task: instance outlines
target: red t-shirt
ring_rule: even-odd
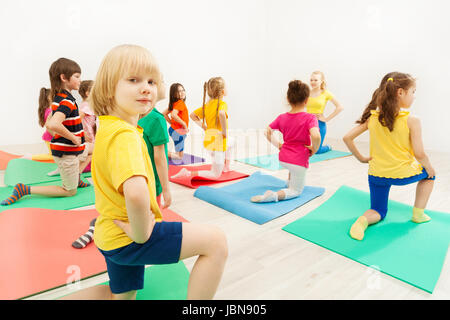
[[[188,128],[189,125],[189,115],[188,110],[183,100],[177,100],[173,105],[173,110],[178,110],[178,115],[186,124]],[[183,126],[173,119],[172,118],[171,127],[175,130],[180,129],[184,129]]]

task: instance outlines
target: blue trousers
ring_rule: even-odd
[[[326,122],[325,122],[318,120],[319,128],[321,139],[320,145],[318,151],[315,153],[319,154],[327,152],[331,150],[331,148],[327,145],[323,146],[323,144],[327,130]]]
[[[370,175],[368,176],[370,193],[371,209],[377,211],[380,215],[382,220],[385,218],[388,210],[388,201],[390,189],[392,185],[405,185],[417,182],[424,179],[431,180],[435,180],[435,177],[429,179],[428,174],[424,168],[421,174],[410,177],[401,179],[387,178],[378,177]]]

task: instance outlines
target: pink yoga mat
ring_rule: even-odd
[[[190,171],[210,170],[212,165],[190,166],[175,166],[169,165],[169,181],[186,186],[195,189],[201,186],[206,186],[223,182],[244,178],[249,176],[248,174],[244,174],[236,171],[230,171],[222,174],[219,178],[215,180],[197,176],[191,177],[181,177],[174,179],[170,178],[177,173],[183,168],[185,168]]]
[[[93,242],[83,249],[76,249],[71,246],[72,242],[87,230],[92,219],[98,216],[98,212],[94,209],[84,210],[54,210],[34,208],[17,208],[4,211],[0,216],[0,254],[2,261],[0,265],[0,300],[19,299],[42,292],[98,274],[106,272],[106,264],[104,258]],[[164,221],[172,221],[189,222],[185,219],[168,208],[162,211]]]

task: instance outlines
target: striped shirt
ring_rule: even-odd
[[[85,138],[82,124],[75,98],[67,91],[63,90],[62,92],[55,95],[51,106],[53,115],[57,112],[62,112],[66,117],[62,124],[73,134],[81,138],[81,146],[75,146],[73,142],[57,134],[56,133],[50,143],[52,154],[54,156],[62,157],[64,155],[78,155],[84,152],[85,146]]]

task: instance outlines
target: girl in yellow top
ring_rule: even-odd
[[[231,154],[233,142],[228,135],[228,108],[226,103],[223,99],[227,92],[224,79],[220,77],[210,78],[204,85],[203,106],[193,111],[190,116],[193,121],[205,131],[204,146],[210,153],[212,158],[212,165],[210,171],[190,171],[185,168],[171,178],[176,178],[182,176],[201,176],[206,178],[215,179],[219,178],[222,174],[222,172],[226,172],[230,170]],[[206,96],[206,92],[209,96],[209,100],[205,105]]]
[[[310,96],[307,103],[307,112],[316,115],[318,120],[319,125],[319,129],[321,137],[321,143],[317,154],[325,153],[331,150],[331,147],[327,145],[323,145],[327,129],[326,123],[338,115],[344,109],[341,105],[336,99],[331,92],[326,89],[325,75],[320,71],[314,71],[311,75],[310,81],[311,89]],[[329,116],[325,117],[324,114],[324,110],[329,100],[335,105],[335,109]]]
[[[415,81],[409,74],[394,72],[385,76],[382,80],[379,88],[375,91],[371,102],[367,107],[359,121],[359,125],[347,133],[343,139],[349,149],[358,160],[363,163],[369,163],[369,182],[371,206],[352,226],[350,230],[350,236],[357,240],[362,240],[367,227],[384,219],[388,210],[388,198],[391,185],[404,185],[417,182],[416,196],[411,220],[416,223],[428,222],[431,218],[423,212],[425,208],[434,185],[435,172],[424,150],[421,134],[421,127],[420,120],[401,109],[408,109],[412,105],[416,88]],[[354,139],[367,130],[370,134],[370,157],[363,156],[355,146]],[[379,106],[375,111],[374,105]]]
[[[142,289],[144,284],[144,271],[146,265],[175,263],[188,257],[199,256],[191,271],[187,292],[187,299],[211,299],[214,295],[222,275],[227,255],[227,246],[225,234],[216,227],[186,223],[161,221],[161,212],[156,200],[155,181],[152,165],[143,136],[143,130],[138,124],[139,117],[155,105],[163,90],[162,77],[157,64],[146,48],[132,45],[122,45],[112,49],[102,61],[90,97],[92,107],[100,122],[96,137],[92,161],[92,176],[95,190],[96,208],[99,214],[95,224],[94,241],[99,250],[104,256],[110,281],[109,286],[95,286],[66,297],[68,299],[132,299],[136,297],[136,290]]]

